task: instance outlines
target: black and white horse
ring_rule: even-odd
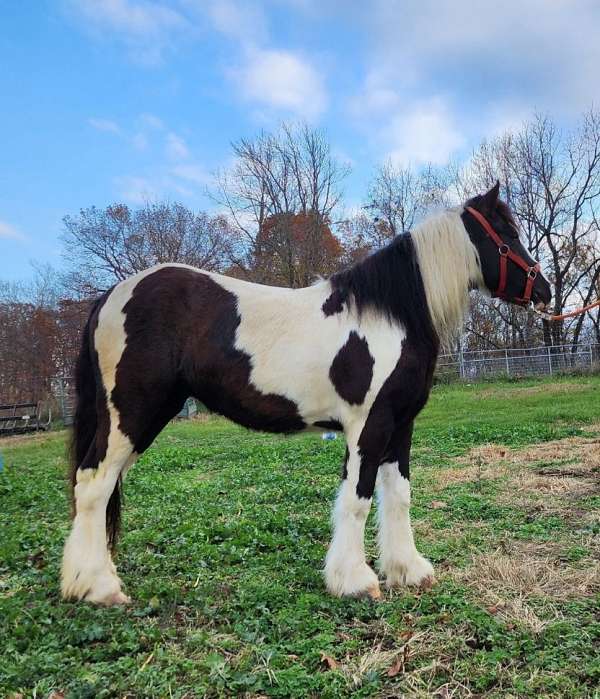
[[[78,402],[74,429],[72,479],[74,491],[74,521],[63,553],[62,596],[106,604],[127,603],[110,554],[116,540],[120,510],[120,482],[136,459],[148,447],[190,394],[211,410],[251,429],[288,433],[313,428],[344,430],[347,446],[342,482],[334,508],[333,537],[325,562],[325,581],[331,594],[380,596],[378,577],[365,561],[363,531],[376,485],[378,492],[380,571],[389,586],[420,584],[433,576],[432,566],[415,548],[410,521],[409,458],[413,421],[428,399],[439,345],[460,327],[472,288],[496,292],[508,301],[546,305],[552,296],[550,286],[520,241],[509,208],[498,199],[498,186],[460,207],[429,217],[409,235],[398,236],[387,246],[350,269],[307,288],[294,290],[262,286],[176,264],[158,265],[121,282],[95,303],[85,330],[77,372]]]

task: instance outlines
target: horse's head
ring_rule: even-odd
[[[485,286],[492,296],[520,305],[528,305],[531,300],[540,309],[545,308],[552,298],[551,286],[541,271],[539,263],[531,257],[529,252],[520,240],[518,228],[507,204],[499,199],[499,182],[486,194],[477,196],[467,201],[461,217],[471,240],[478,252]]]

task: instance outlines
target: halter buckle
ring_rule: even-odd
[[[538,274],[538,270],[534,267],[530,267],[528,271],[528,277],[533,280],[536,279],[536,278]]]
[[[504,243],[500,245],[498,249],[500,256],[505,257],[507,257],[509,252],[510,252],[510,248],[508,244]]]

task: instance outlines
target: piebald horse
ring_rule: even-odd
[[[293,290],[253,284],[179,264],[160,264],[117,284],[94,304],[85,329],[76,374],[77,401],[72,450],[73,521],[62,559],[62,596],[108,605],[128,602],[111,557],[120,521],[120,482],[139,455],[144,452],[191,394],[209,409],[251,429],[283,433],[322,428],[344,431],[347,446],[342,481],[333,512],[333,536],[325,562],[325,582],[332,595],[379,597],[379,578],[366,562],[363,541],[365,524],[376,486],[378,493],[380,572],[388,586],[420,585],[433,577],[433,567],[415,548],[410,520],[409,456],[414,419],[427,401],[440,345],[461,327],[471,289],[478,289],[511,302],[544,306],[551,300],[551,287],[522,243],[509,207],[498,199],[498,184],[486,194],[426,219],[409,234],[397,236],[390,244],[349,269],[306,288]]]

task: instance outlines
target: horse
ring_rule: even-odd
[[[324,565],[326,589],[335,596],[381,596],[378,576],[365,560],[364,531],[375,489],[378,496],[379,570],[388,587],[423,585],[433,580],[433,566],[416,549],[410,522],[409,458],[414,420],[428,400],[439,348],[460,329],[472,289],[518,304],[545,307],[551,300],[551,286],[521,241],[517,226],[496,185],[485,194],[476,196],[463,205],[431,215],[409,233],[398,235],[388,245],[346,270],[298,290],[256,284],[180,264],[160,264],[119,282],[94,303],[85,327],[76,372],[77,403],[74,421],[70,475],[73,505],[72,527],[63,551],[61,590],[63,598],[113,606],[129,602],[112,559],[119,529],[121,482],[130,467],[178,412],[188,396],[194,396],[210,410],[252,430],[287,434],[310,429],[343,431],[347,443],[342,478],[333,510],[333,534]]]

